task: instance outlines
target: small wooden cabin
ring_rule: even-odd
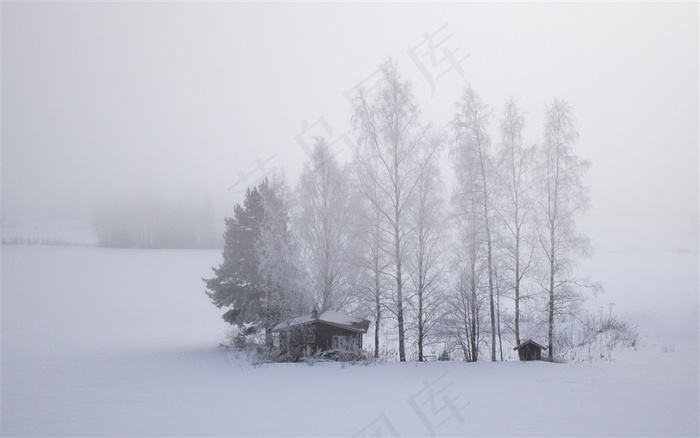
[[[329,310],[320,313],[315,309],[309,314],[296,317],[287,322],[281,323],[274,327],[273,332],[279,333],[279,346],[282,351],[294,358],[300,358],[304,350],[308,348],[313,352],[334,350],[341,351],[360,351],[362,347],[362,337],[368,330],[370,321],[348,315],[337,311]]]
[[[542,360],[542,350],[547,350],[547,348],[529,339],[516,346],[513,350],[518,350],[518,353],[520,361],[525,361]]]

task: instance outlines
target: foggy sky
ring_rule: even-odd
[[[643,249],[645,241],[670,242],[671,248],[698,248],[698,93],[698,4],[122,4],[2,4],[2,214],[38,213],[66,217],[87,217],[98,201],[117,194],[147,190],[173,197],[183,193],[210,193],[229,207],[242,198],[243,174],[251,184],[274,166],[283,166],[294,181],[307,157],[298,140],[305,122],[324,134],[340,148],[349,128],[350,105],[344,93],[372,75],[387,56],[397,59],[401,73],[414,81],[415,93],[426,120],[444,126],[451,120],[464,83],[468,81],[497,111],[491,134],[498,141],[496,125],[504,100],[512,94],[527,113],[526,144],[541,142],[544,105],[556,96],[568,100],[575,110],[580,137],[575,153],[594,163],[585,181],[590,185],[593,207],[579,222],[598,248]],[[431,66],[427,41],[437,42],[451,35],[433,54],[444,59],[444,49],[454,51],[462,71]],[[339,156],[349,158],[349,148]]]

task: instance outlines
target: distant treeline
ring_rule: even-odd
[[[218,248],[222,246],[222,232],[220,225],[221,220],[217,216],[210,198],[196,198],[192,197],[173,201],[154,196],[143,194],[135,197],[123,196],[102,204],[96,210],[94,224],[99,246],[106,247],[133,248]]]

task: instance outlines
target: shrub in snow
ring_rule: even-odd
[[[622,320],[612,313],[612,305],[610,305],[607,314],[600,309],[598,313],[582,312],[580,317],[562,328],[557,335],[555,340],[559,359],[567,361],[580,362],[594,362],[602,360],[612,360],[612,351],[624,348],[637,348],[639,341],[638,328],[628,321]]]

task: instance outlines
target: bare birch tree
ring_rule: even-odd
[[[372,315],[374,322],[374,357],[378,359],[380,348],[380,329],[383,318],[383,311],[386,307],[386,296],[388,288],[386,271],[390,265],[387,248],[391,247],[391,234],[385,229],[382,211],[376,203],[380,201],[378,185],[374,182],[377,178],[365,178],[364,173],[371,169],[359,167],[359,172],[355,172],[355,185],[364,196],[364,202],[359,203],[359,213],[356,217],[356,235],[358,239],[358,251],[354,253],[355,263],[364,274],[360,282],[359,298]],[[367,201],[367,199],[374,199],[375,203]]]
[[[487,290],[484,286],[485,268],[483,253],[483,239],[479,236],[478,223],[480,219],[478,212],[473,217],[474,221],[462,222],[458,225],[459,229],[458,233],[460,241],[456,246],[455,259],[452,269],[455,273],[453,286],[445,301],[445,312],[440,323],[443,333],[456,341],[466,362],[478,362],[482,340],[483,314],[484,307],[488,300]]]
[[[446,227],[446,219],[443,206],[442,191],[442,184],[438,166],[434,159],[426,165],[426,170],[419,181],[416,192],[417,196],[414,212],[415,216],[415,227],[413,249],[415,270],[413,278],[416,302],[418,361],[424,361],[424,345],[427,337],[436,321],[437,314],[436,310],[440,303],[439,291],[442,269],[442,257],[444,250]]]
[[[471,158],[476,161],[476,176],[475,181],[481,196],[473,198],[481,204],[481,218],[483,225],[486,253],[487,273],[489,297],[489,307],[491,334],[491,360],[496,361],[496,324],[493,271],[493,252],[492,217],[494,213],[491,199],[494,189],[493,161],[490,149],[491,140],[487,130],[493,115],[491,107],[485,103],[471,86],[466,85],[461,101],[456,103],[457,111],[452,122],[452,126],[454,134],[453,143],[457,149],[469,150]],[[458,174],[462,171],[456,168]]]
[[[447,297],[446,313],[441,323],[443,330],[458,343],[466,361],[475,363],[480,355],[480,348],[482,341],[482,313],[484,304],[488,301],[488,290],[484,288],[485,258],[485,239],[482,203],[483,192],[480,188],[480,180],[479,165],[474,148],[459,147],[452,149],[451,156],[456,179],[452,201],[452,206],[457,239],[454,245],[454,262],[451,269],[456,273],[451,294]]]
[[[347,301],[354,283],[354,266],[351,259],[352,243],[352,200],[349,175],[337,162],[325,140],[318,138],[315,143],[311,158],[304,166],[297,190],[298,209],[297,226],[302,245],[302,254],[310,287],[320,311],[331,309],[337,310]]]
[[[359,141],[357,160],[365,171],[364,176],[373,179],[379,189],[380,200],[367,196],[368,201],[375,204],[391,234],[393,242],[391,252],[393,263],[390,274],[395,282],[394,301],[398,325],[399,359],[405,361],[404,285],[407,280],[404,265],[407,255],[407,234],[412,226],[410,213],[418,182],[425,169],[425,164],[440,146],[431,141],[431,127],[420,122],[420,110],[414,99],[411,82],[401,78],[395,63],[389,60],[380,66],[382,78],[372,99],[363,88],[355,96],[352,121],[353,129]],[[370,171],[378,163],[379,172]]]
[[[514,307],[514,328],[516,345],[521,344],[520,331],[521,300],[523,279],[533,265],[533,252],[532,235],[534,220],[533,176],[534,169],[535,147],[523,147],[523,132],[525,120],[524,114],[520,109],[514,99],[510,98],[506,101],[500,126],[501,138],[498,157],[498,173],[502,194],[496,208],[505,230],[501,246],[508,262],[506,269],[511,272]]]
[[[550,360],[553,356],[555,317],[569,313],[582,301],[581,287],[599,288],[599,286],[577,277],[572,273],[572,261],[576,256],[589,254],[590,248],[588,239],[575,230],[575,217],[589,206],[588,190],[581,180],[590,166],[588,161],[582,160],[573,153],[573,146],[579,138],[574,126],[575,120],[571,107],[563,100],[555,99],[546,109],[546,119],[544,133],[544,145],[538,156],[539,194],[539,208],[542,222],[539,231],[539,240],[547,262],[546,280],[544,285],[547,293],[548,352]]]

